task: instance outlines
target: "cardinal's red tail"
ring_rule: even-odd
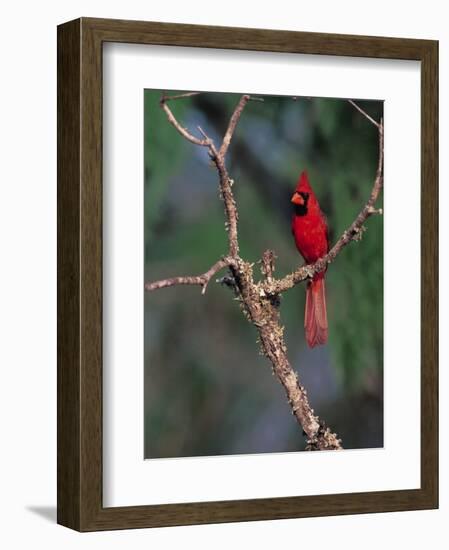
[[[306,294],[305,319],[304,321],[306,341],[311,348],[321,344],[325,344],[328,337],[328,327],[326,307],[325,288],[324,278],[321,278],[308,283]]]

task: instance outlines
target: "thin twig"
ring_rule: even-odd
[[[226,154],[232,138],[234,132],[242,112],[245,106],[250,99],[250,95],[243,95],[240,100],[231,118],[221,146],[219,152],[220,155],[223,159]]]
[[[166,103],[169,98],[166,98],[163,96],[160,101],[160,104],[167,116],[168,120],[183,137],[194,144],[201,146],[209,147],[211,142],[207,139],[202,140],[196,137],[192,134],[185,128],[181,126],[174,116],[172,112]],[[171,99],[177,98],[174,95]]]
[[[359,106],[352,100],[348,100],[348,102],[352,105],[364,116],[373,124],[379,129],[380,129],[380,124],[376,121],[369,115]]]
[[[216,262],[210,269],[201,275],[197,276],[181,276],[169,278],[145,284],[145,291],[152,291],[163,288],[179,285],[198,285],[202,287],[202,294],[205,294],[210,279],[217,273],[224,268],[233,265],[233,258],[225,257]]]
[[[176,94],[178,95],[169,96],[163,95],[162,99],[166,102],[169,101],[181,99],[198,95],[202,92],[185,92],[187,93]]]

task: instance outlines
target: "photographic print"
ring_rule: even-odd
[[[383,132],[383,101],[358,99],[252,95],[211,92],[144,90],[144,251],[145,263],[144,322],[144,443],[146,459],[305,451],[377,448],[383,446],[383,210],[382,196]]]
[[[84,18],[58,25],[58,523],[79,531],[91,531],[432,509],[438,507],[438,41],[430,40]],[[401,216],[406,185],[408,216]],[[403,277],[404,257],[414,268]],[[384,195],[384,155],[389,183]]]

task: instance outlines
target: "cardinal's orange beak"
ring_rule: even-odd
[[[291,202],[297,205],[304,205],[304,198],[297,192],[295,192],[292,197],[291,200]]]

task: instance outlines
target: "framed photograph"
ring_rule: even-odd
[[[438,43],[434,41],[82,18],[58,26],[58,523],[80,531],[87,531],[424,509],[438,507]]]

